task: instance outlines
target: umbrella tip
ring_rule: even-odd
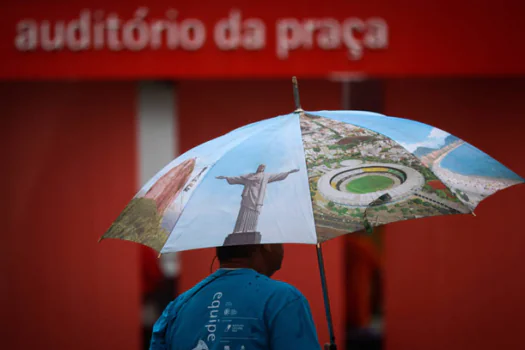
[[[97,243],[100,243],[104,238],[102,235],[98,240]]]
[[[470,213],[475,217],[477,216],[475,213],[475,212]]]
[[[299,93],[298,82],[296,76],[294,76],[292,77],[293,89],[293,93],[294,97],[295,107],[296,108],[295,113],[299,113],[303,112],[303,109],[301,107]]]

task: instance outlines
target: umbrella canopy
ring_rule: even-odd
[[[524,182],[522,178],[488,155],[457,137],[437,128],[411,120],[358,111],[333,111],[305,112],[299,111],[242,127],[184,153],[156,174],[135,196],[102,238],[126,239],[147,245],[163,253],[226,245],[269,243],[297,243],[316,244],[341,235],[396,221],[441,215],[472,213],[480,201],[500,190]]]

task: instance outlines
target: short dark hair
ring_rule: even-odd
[[[248,258],[252,256],[256,249],[257,245],[241,245],[239,246],[222,246],[216,248],[216,253],[217,257],[220,262],[225,262],[234,259],[239,259]]]

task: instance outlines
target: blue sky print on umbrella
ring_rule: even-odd
[[[210,247],[223,245],[225,238],[234,231],[241,206],[242,195],[244,187],[240,185],[231,185],[225,180],[216,178],[221,176],[236,177],[246,174],[255,173],[261,164],[265,164],[265,172],[271,174],[285,173],[297,168],[299,172],[290,174],[285,180],[268,183],[256,229],[261,233],[261,243],[282,242],[313,243],[317,241],[311,205],[298,116],[289,115],[267,121],[250,137],[227,151],[209,170],[189,200],[163,250],[166,251],[190,249],[196,247]],[[202,235],[207,240],[198,240]]]

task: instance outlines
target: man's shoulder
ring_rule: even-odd
[[[272,290],[265,304],[265,314],[268,320],[269,324],[273,323],[278,315],[282,315],[284,310],[290,310],[290,308],[302,308],[309,303],[308,302],[304,295],[296,288],[288,283],[276,280],[269,280],[272,286]]]
[[[271,280],[272,282],[273,287],[277,293],[280,293],[290,295],[290,296],[299,298],[300,297],[304,297],[303,295],[297,288],[290,284],[282,281],[276,280]]]
[[[284,303],[293,302],[291,301],[299,300],[303,301],[306,300],[304,296],[297,288],[292,285],[282,281],[272,279],[265,277],[268,288],[270,292],[270,299],[273,299],[275,301],[279,300]]]
[[[182,304],[190,298],[211,281],[216,278],[217,273],[215,273],[209,276],[208,276],[192,287],[178,295],[173,301],[174,307],[176,307],[181,304]]]
[[[191,293],[191,289],[180,294],[173,299],[167,306],[165,310],[168,314],[173,314],[177,312],[180,308],[180,307],[188,297]]]
[[[184,292],[180,293],[174,300],[175,303],[179,303],[187,299],[192,293],[195,288],[196,290],[196,286],[193,287],[189,289]]]

